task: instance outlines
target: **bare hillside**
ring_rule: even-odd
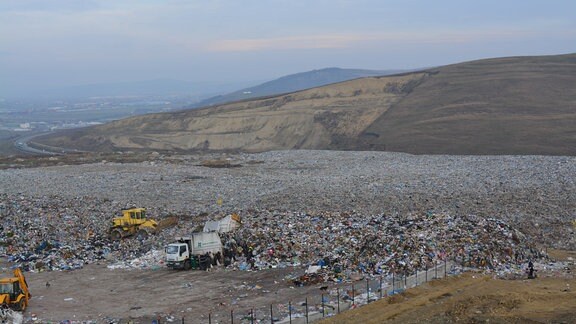
[[[258,152],[270,150],[301,149],[371,150],[406,152],[420,154],[529,154],[576,155],[576,54],[554,56],[503,58],[462,63],[418,72],[392,76],[363,78],[279,96],[244,101],[198,110],[189,110],[176,113],[146,115],[123,120],[96,127],[60,133],[38,140],[51,146],[102,151],[135,150],[200,151],[235,151]]]
[[[336,149],[342,147],[350,147],[359,134],[426,77],[428,73],[414,73],[400,76],[365,78],[307,90],[280,96],[241,102],[197,110],[190,110],[174,113],[146,115],[113,122],[102,126],[66,132],[41,141],[54,146],[75,147],[88,150],[141,149],[164,150],[238,150],[250,152],[285,149]]]
[[[366,129],[358,147],[364,149],[398,151],[414,153],[453,154],[543,154],[576,155],[576,55],[572,55],[492,59],[448,66],[428,71],[433,75]]]

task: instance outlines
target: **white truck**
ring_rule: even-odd
[[[177,242],[169,244],[165,249],[166,255],[166,266],[173,269],[182,269],[187,270],[198,267],[200,257],[210,253],[215,256],[219,251],[222,255],[222,243],[219,234],[216,232],[198,232],[193,234],[189,237],[182,237],[177,240]]]

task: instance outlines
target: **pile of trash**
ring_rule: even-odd
[[[252,209],[239,212],[242,218],[242,226],[231,232],[221,234],[224,245],[223,264],[229,269],[250,270],[304,266],[318,266],[318,270],[307,281],[345,280],[358,275],[377,275],[413,273],[417,269],[430,268],[448,258],[466,266],[495,270],[545,256],[526,236],[502,220],[471,215],[454,215],[447,212],[431,210],[425,213],[410,213],[402,215],[368,215],[357,212],[321,212],[285,211],[261,209]],[[143,239],[131,238],[115,241],[108,239],[108,227],[114,212],[122,208],[119,203],[84,197],[68,203],[59,202],[49,205],[46,198],[34,199],[1,195],[0,255],[4,255],[8,261],[28,271],[75,270],[87,264],[104,262],[112,269],[153,269],[163,266],[163,248],[177,237],[186,236],[207,222],[208,214],[180,220],[179,225]],[[212,215],[210,225],[223,216]],[[156,211],[155,215],[170,214],[166,211]]]
[[[425,214],[411,214],[399,217],[384,215],[367,216],[353,212],[340,213],[328,212],[313,215],[299,212],[284,212],[263,210],[243,216],[243,226],[226,239],[224,255],[232,259],[230,266],[242,270],[258,270],[280,267],[306,265],[315,265],[319,268],[312,274],[307,275],[306,281],[344,280],[358,274],[377,275],[394,273],[403,274],[432,267],[448,258],[469,267],[497,270],[512,264],[519,264],[528,259],[537,259],[545,256],[521,233],[497,218],[485,218],[469,215],[457,217],[446,213],[431,211]]]
[[[303,276],[298,282],[315,282],[352,278],[361,274],[376,275],[394,273],[411,273],[416,269],[430,268],[449,257],[472,267],[482,267],[488,269],[498,269],[508,264],[521,262],[527,258],[543,257],[542,253],[528,244],[522,234],[499,220],[471,216],[456,218],[443,214],[430,213],[419,216],[412,215],[401,219],[381,215],[369,217],[352,213],[327,213],[320,215],[271,211],[263,211],[244,218],[244,227],[226,238],[224,257],[230,260],[224,264],[241,270],[258,270],[280,267],[306,265],[316,265],[314,272]]]
[[[130,238],[117,241],[111,240],[108,232],[111,220],[124,206],[114,202],[88,197],[78,197],[75,201],[67,202],[59,197],[42,198],[14,197],[0,194],[0,217],[2,221],[0,225],[0,254],[15,267],[19,267],[26,271],[76,270],[93,263],[128,263],[131,268],[146,268],[149,262],[144,258],[139,264],[138,260],[153,250],[159,250],[173,238],[175,228],[168,228],[157,234],[144,238]],[[157,259],[160,252],[156,252]],[[188,226],[193,226],[189,221]]]
[[[156,270],[164,265],[164,260],[165,254],[163,250],[154,250],[149,251],[141,256],[132,259],[122,260],[117,260],[107,266],[110,269],[151,269]]]
[[[19,324],[23,323],[23,315],[20,313],[16,311],[12,310],[8,308],[0,307],[0,323],[6,323]]]

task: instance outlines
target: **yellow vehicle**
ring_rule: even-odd
[[[149,233],[156,231],[158,224],[155,220],[146,218],[146,208],[132,208],[128,209],[122,210],[122,216],[113,218],[112,225],[109,230],[111,239],[118,240],[124,237],[135,235],[137,235],[141,238],[147,237]]]
[[[14,277],[4,278],[0,278],[0,305],[3,307],[9,307],[15,310],[20,311],[24,311],[28,305],[29,299],[31,298],[31,294],[29,293],[28,286],[23,274],[19,268],[18,268],[13,271]]]

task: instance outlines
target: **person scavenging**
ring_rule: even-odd
[[[532,279],[536,278],[536,276],[533,262],[530,260],[528,264],[528,271],[527,269],[528,275],[528,279]]]

